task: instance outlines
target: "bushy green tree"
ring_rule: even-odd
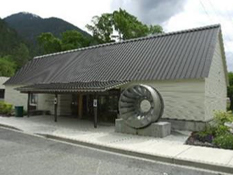
[[[90,40],[82,35],[80,32],[73,30],[69,31],[67,31],[63,33],[62,34],[61,42],[62,50],[64,51],[66,50],[77,49],[77,48],[89,46],[90,42]]]
[[[62,50],[61,41],[61,40],[57,38],[51,33],[42,33],[38,38],[38,42],[41,48],[42,47],[43,49],[45,54],[47,54],[61,51]]]
[[[162,27],[158,25],[148,25],[144,24],[141,22],[134,16],[130,14],[127,11],[120,9],[117,11],[112,12],[114,13],[107,13],[103,14],[100,16],[94,16],[92,19],[92,24],[87,24],[86,26],[88,30],[92,32],[94,38],[100,43],[104,43],[113,42],[112,38],[116,37],[120,40],[135,38],[157,33],[162,33],[163,31]],[[117,33],[117,36],[112,34]]]
[[[15,72],[16,66],[15,62],[13,61],[8,57],[0,57],[0,76],[4,76],[9,77],[13,76]]]
[[[127,39],[140,37],[145,36],[149,34],[149,30],[148,26],[139,21],[136,17],[130,14],[124,10],[120,9],[118,10],[120,11],[114,11],[113,14],[113,20],[114,28],[118,33],[120,38],[124,40]]]
[[[17,48],[13,50],[12,57],[13,60],[16,64],[16,70],[20,69],[20,68],[28,62],[30,58],[30,54],[28,49],[26,45],[22,43],[17,47]]]
[[[91,31],[93,35],[93,38],[99,43],[105,43],[112,42],[111,35],[113,32],[114,31],[113,26],[113,18],[112,14],[108,13],[105,13],[100,16],[94,16],[92,19],[92,20],[93,25],[86,24],[87,29]]]
[[[80,48],[80,47],[84,47],[89,46],[91,41],[90,40],[89,38],[83,36],[80,32],[73,30],[69,31],[67,31],[62,33],[61,39],[56,37],[50,33],[42,33],[38,38],[38,42],[40,46],[44,51],[45,55],[46,54],[63,51]]]
[[[228,75],[229,83],[229,87],[227,89],[227,94],[230,99],[231,102],[230,109],[233,110],[233,72],[229,72]]]
[[[232,86],[233,86],[233,72],[229,72],[228,75],[229,81],[229,85]]]

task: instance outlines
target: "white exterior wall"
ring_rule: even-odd
[[[205,103],[206,109],[205,107],[206,119],[207,121],[213,118],[214,110],[219,110],[226,111],[226,107],[227,103],[226,104],[227,96],[227,89],[226,74],[225,69],[226,71],[224,56],[223,58],[220,40],[218,40],[215,50],[208,78],[205,79]]]
[[[28,95],[15,90],[15,88],[20,87],[22,86],[14,86],[6,85],[5,88],[5,99],[4,101],[13,105],[14,106],[23,106],[25,111],[26,109],[27,111],[27,101]]]
[[[2,85],[10,78],[8,77],[0,77],[0,89],[5,89],[5,85]]]
[[[22,93],[18,92],[20,91],[15,90],[15,88],[20,87],[24,86],[23,85],[17,86],[13,86],[7,85],[5,88],[5,102],[12,104],[14,105],[12,106],[23,106],[25,111],[26,109],[27,111],[27,106],[28,94]],[[46,110],[50,111],[51,114],[54,114],[54,99],[55,95],[53,94],[38,94],[37,110]],[[72,95],[70,94],[58,94],[58,115],[71,115],[71,109]]]
[[[46,110],[50,111],[51,114],[54,114],[54,99],[55,95],[53,94],[38,94],[38,98],[37,109],[40,110],[44,110],[48,111]]]
[[[144,84],[149,85],[157,89],[160,93],[164,101],[164,111],[163,118],[176,119],[181,120],[204,121],[205,119],[205,109],[204,105],[205,101],[205,95],[204,97],[205,91],[205,85],[204,80],[184,80],[180,81],[142,81],[138,82],[130,83],[124,86],[123,88],[134,84]]]
[[[57,114],[60,115],[71,115],[71,110],[72,94],[58,94],[58,103]],[[38,104],[37,109],[40,110],[49,110],[51,114],[54,114],[54,99],[55,95],[53,94],[39,94],[38,97]]]
[[[1,90],[5,90],[5,85],[2,85],[10,78],[8,77],[0,77],[0,88]],[[0,101],[4,101],[4,98],[0,98]],[[4,95],[5,97],[5,92]]]

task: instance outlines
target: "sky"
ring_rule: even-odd
[[[1,2],[0,11],[0,18],[4,18],[12,14],[20,12],[27,12],[35,14],[43,18],[54,17],[61,18],[73,24],[86,31],[85,25],[90,23],[93,16],[100,15],[103,13],[108,13],[121,8],[126,10],[135,16],[144,23],[153,25],[158,24],[162,26],[165,32],[169,32],[214,24],[221,24],[224,41],[224,45],[227,61],[228,71],[233,71],[233,5],[232,0],[65,0],[33,0],[8,0]]]

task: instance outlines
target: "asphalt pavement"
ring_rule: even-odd
[[[0,175],[71,175],[103,175],[107,174],[116,175],[169,175],[217,175],[218,173],[204,170],[173,165],[132,157],[85,147],[51,140],[20,132],[2,128],[0,128]]]

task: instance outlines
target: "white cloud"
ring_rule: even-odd
[[[183,10],[183,7],[187,0],[178,0],[174,1],[168,0],[112,0],[112,2],[111,6],[112,10],[115,10],[119,8],[122,8],[126,10],[130,13],[138,17],[138,19],[142,21],[147,24],[155,23],[160,24],[167,20],[175,14]]]

